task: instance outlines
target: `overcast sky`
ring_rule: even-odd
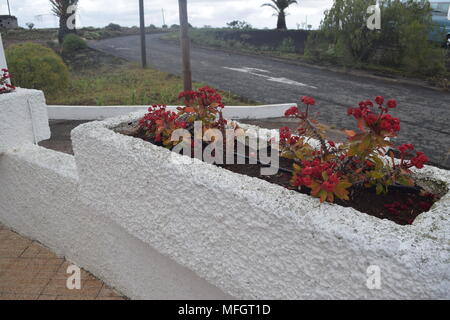
[[[215,27],[225,26],[227,22],[234,20],[244,20],[258,28],[275,28],[277,19],[273,15],[273,9],[260,6],[268,0],[188,0],[189,15],[190,23],[197,27],[208,25]],[[138,0],[79,0],[79,23],[83,26],[92,26],[101,27],[113,22],[125,26],[138,25]],[[57,27],[57,19],[51,15],[49,0],[10,0],[12,14],[18,17],[20,26],[24,26],[28,22],[33,22],[38,27]],[[288,9],[287,26],[293,29],[297,28],[297,23],[301,24],[307,22],[315,28],[319,25],[325,10],[331,7],[333,0],[299,0],[299,5],[294,5]],[[154,24],[158,26],[162,26],[162,9],[165,9],[166,25],[178,24],[178,0],[144,0],[146,9],[146,25]],[[0,0],[0,14],[8,14],[6,0]]]

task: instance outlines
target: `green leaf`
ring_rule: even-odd
[[[384,191],[384,186],[381,184],[377,184],[376,189],[376,193],[377,195],[381,195]]]

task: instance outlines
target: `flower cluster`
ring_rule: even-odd
[[[11,76],[8,70],[9,69],[1,69],[2,75],[1,73],[0,80],[0,94],[7,93],[14,91],[17,88],[9,83]]]
[[[291,128],[285,127],[279,129],[280,140],[280,144],[283,145],[295,145],[300,139],[300,137],[298,136],[293,135],[290,129]]]
[[[202,121],[204,130],[212,128],[224,129],[228,122],[223,118],[222,111],[223,107],[222,98],[214,89],[207,87],[203,87],[196,91],[187,91],[180,93],[179,99],[183,101],[186,106],[177,108],[177,112],[170,111],[163,105],[154,105],[148,109],[148,113],[139,121],[139,129],[145,132],[144,137],[157,143],[162,143],[162,145],[170,149],[177,144],[171,141],[171,137],[173,132],[178,129],[182,129],[193,130],[193,123],[196,121]]]
[[[187,120],[188,122],[192,123],[196,121],[202,121],[205,128],[221,127],[226,124],[225,121],[221,115],[222,110],[224,106],[221,95],[217,93],[217,91],[209,87],[203,87],[195,91],[187,91],[180,93],[179,98],[186,106],[178,108],[179,115],[188,115]],[[218,114],[221,120],[216,122]]]
[[[153,105],[148,109],[148,113],[139,121],[140,128],[144,130],[147,138],[152,139],[157,143],[161,143],[165,146],[170,147],[174,146],[171,140],[172,133],[177,129],[186,128],[188,123],[178,120],[178,114],[174,112],[166,110],[166,105]]]
[[[301,100],[306,107],[304,111],[297,107],[293,107],[286,111],[285,116],[300,119],[297,137],[286,127],[280,129],[280,137],[281,155],[286,158],[294,160],[294,172],[291,184],[298,188],[307,188],[311,190],[311,195],[319,198],[323,201],[333,202],[336,196],[342,200],[349,200],[349,188],[368,188],[375,187],[378,194],[388,192],[389,186],[397,184],[410,186],[414,185],[410,169],[414,167],[419,169],[423,168],[428,159],[423,153],[419,152],[409,160],[405,158],[415,148],[410,144],[406,144],[399,147],[401,158],[400,164],[393,159],[393,154],[389,154],[392,158],[392,167],[384,157],[388,149],[395,148],[387,138],[396,137],[400,129],[400,120],[390,115],[389,112],[397,107],[397,102],[393,100],[385,101],[384,97],[378,96],[373,101],[367,100],[360,102],[358,107],[348,109],[348,115],[355,117],[360,133],[346,130],[348,137],[348,143],[337,144],[333,141],[327,141],[323,128],[314,120],[309,118],[309,107],[316,104],[315,99],[305,96]],[[308,142],[311,137],[320,142],[320,148],[315,148]]]
[[[399,167],[407,170],[414,167],[420,169],[424,168],[424,166],[429,160],[429,158],[422,152],[416,152],[416,155],[409,160],[411,161],[407,161],[406,158],[412,152],[416,149],[415,148],[412,144],[404,144],[400,146],[399,145],[398,149],[400,153],[400,158],[401,160],[399,165],[398,165],[394,162],[393,166],[394,168]]]
[[[397,135],[400,130],[400,120],[391,116],[389,113],[390,109],[393,109],[397,107],[397,102],[394,100],[389,100],[386,106],[384,106],[384,97],[378,96],[374,99],[378,107],[379,111],[375,112],[375,107],[373,102],[369,100],[363,101],[359,103],[359,108],[349,108],[347,113],[358,121],[358,126],[362,131],[366,131],[367,128],[378,135],[382,135],[386,137],[393,137]]]
[[[335,196],[342,200],[349,200],[349,193],[347,189],[352,185],[336,171],[337,162],[332,161],[324,162],[317,158],[312,161],[302,161],[301,165],[294,164],[294,174],[290,184],[295,187],[306,187],[311,189],[311,195],[320,198],[322,202],[327,201],[334,202]]]

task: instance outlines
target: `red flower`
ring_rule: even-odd
[[[297,116],[299,113],[298,107],[294,106],[290,108],[285,112],[285,116],[288,117],[293,116]]]
[[[375,101],[377,104],[381,106],[381,104],[382,106],[384,102],[384,98],[381,96],[377,96],[375,99]]]
[[[289,128],[288,127],[284,127],[279,129],[280,140],[284,141],[290,139],[292,135],[292,134]]]
[[[322,184],[322,189],[326,190],[328,192],[333,192],[335,189],[336,185],[330,182],[327,181]]]
[[[335,146],[336,148],[336,145],[334,141],[328,141],[329,145],[334,148]]]
[[[422,152],[417,152],[416,157],[415,156],[412,160],[411,158],[411,164],[417,168],[420,169],[424,168],[424,164],[426,164],[429,160],[429,158]]]
[[[293,145],[297,144],[300,139],[300,137],[296,136],[292,136],[289,140],[289,144],[292,145]]]
[[[310,186],[312,183],[312,179],[309,177],[304,177],[303,180],[303,184],[306,186]]]
[[[366,107],[373,107],[374,106],[372,102],[373,101],[367,100],[365,101]]]
[[[404,144],[398,147],[399,151],[403,154],[405,154],[409,151],[413,151],[414,150],[414,146],[411,144]]]
[[[388,108],[391,108],[392,109],[397,107],[397,101],[395,100],[389,100],[387,103]]]
[[[373,167],[376,165],[374,163],[368,160],[367,159],[366,164],[368,167]]]
[[[315,103],[316,103],[314,98],[306,96],[305,96],[301,98],[301,102],[306,105],[315,105]]]

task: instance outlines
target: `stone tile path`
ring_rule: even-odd
[[[125,300],[125,298],[89,273],[81,269],[81,290],[69,290],[66,286],[66,282],[70,274],[67,274],[67,269],[72,263],[58,257],[48,249],[36,242],[25,238],[10,230],[0,224],[0,300]]]

